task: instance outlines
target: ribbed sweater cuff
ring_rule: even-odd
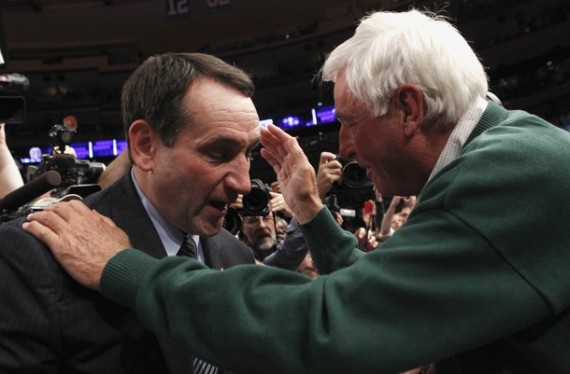
[[[122,305],[133,308],[136,308],[136,299],[139,288],[143,279],[150,269],[159,260],[135,249],[126,249],[115,255],[106,265],[103,272],[100,286],[102,294],[112,300]]]
[[[299,225],[306,239],[309,244],[309,248],[312,248],[311,243],[318,243],[319,246],[330,246],[331,243],[335,243],[343,238],[345,233],[344,231],[340,229],[338,224],[329,210],[325,206],[311,221],[301,225]],[[322,237],[326,239],[326,244],[321,241]]]

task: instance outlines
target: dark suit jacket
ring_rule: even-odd
[[[86,289],[75,282],[62,270],[46,247],[32,236],[21,230],[22,218],[13,221],[0,225],[0,373],[7,373],[168,373],[191,373],[191,358],[188,351],[179,355],[164,342],[160,341],[140,324],[134,312],[109,301],[96,292]],[[92,195],[85,200],[88,205],[110,218],[129,235],[133,246],[157,258],[167,256],[162,243],[137,195],[129,173],[108,189]],[[207,266],[218,269],[245,263],[254,263],[251,251],[227,231],[223,230],[213,238],[201,239]]]

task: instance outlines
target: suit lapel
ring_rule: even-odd
[[[154,257],[159,258],[165,257],[166,253],[159,236],[154,226],[142,204],[135,188],[129,172],[126,176],[122,177],[117,184],[111,187],[111,212],[110,216],[116,224],[124,230],[128,235],[134,247]]]
[[[213,238],[201,238],[200,243],[201,241],[202,250],[204,254],[205,262],[207,266],[213,269],[219,270],[227,268],[229,266],[221,255],[216,242]]]
[[[105,200],[101,201],[99,205],[95,204],[100,213],[107,215],[122,229],[127,233],[134,247],[154,257],[159,258],[165,257],[166,253],[159,236],[142,204],[134,186],[130,171],[118,181],[102,193],[106,195]],[[193,356],[185,352],[181,352],[161,339],[157,339],[169,369],[169,374],[185,374],[192,373],[192,362]],[[212,238],[201,238],[201,245],[206,264],[210,268],[218,270],[228,268],[230,264],[227,259],[222,256],[222,250],[214,237]],[[219,374],[225,373],[220,369]]]
[[[101,213],[108,215],[117,225],[127,233],[134,248],[138,249],[154,257],[159,258],[165,257],[166,253],[159,236],[141,202],[129,172],[106,191],[107,196],[97,208],[106,211]],[[168,367],[170,374],[187,374],[192,372],[192,357],[185,352],[181,352],[161,339],[157,338],[158,343]]]

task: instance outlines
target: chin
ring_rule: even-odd
[[[203,222],[199,223],[196,227],[196,231],[198,235],[205,237],[209,237],[217,235],[221,230],[222,228],[223,220],[218,221],[213,223],[211,222]]]

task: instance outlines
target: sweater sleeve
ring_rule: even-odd
[[[430,211],[423,217],[429,225],[412,223],[400,229],[383,250],[366,254],[346,268],[313,280],[297,273],[272,267],[244,265],[221,271],[206,269],[193,259],[171,258],[156,260],[134,250],[126,250],[116,255],[105,268],[102,284],[103,294],[136,310],[144,323],[154,332],[222,368],[251,373],[295,373],[314,372],[333,373],[360,372],[393,373],[422,365],[480,345],[528,325],[547,313],[547,309],[534,290],[480,237],[450,213]],[[448,232],[447,245],[434,250],[433,238]],[[418,238],[411,247],[403,238],[413,234]],[[526,310],[514,315],[512,310]]]
[[[335,220],[333,216],[327,208],[323,208],[312,221],[300,226],[310,249],[312,258],[318,269],[320,274],[329,274],[336,270],[344,268],[350,265],[359,259],[365,253],[358,249],[358,243],[356,237],[351,233],[341,228]]]
[[[104,295],[134,308],[147,326],[159,335],[175,342],[196,355],[223,368],[247,373],[395,373],[446,358],[507,337],[510,344],[526,355],[522,361],[540,362],[539,367],[554,367],[553,361],[565,359],[558,367],[567,367],[567,354],[556,349],[546,349],[534,340],[538,328],[550,327],[548,318],[554,318],[569,306],[567,269],[570,260],[567,212],[560,206],[570,206],[567,153],[568,135],[547,128],[531,117],[524,122],[508,123],[501,129],[489,130],[470,144],[462,155],[439,173],[422,191],[421,200],[408,220],[380,250],[358,255],[355,239],[336,225],[326,210],[301,227],[310,248],[326,273],[314,281],[297,273],[273,267],[242,265],[221,271],[206,269],[195,260],[179,258],[153,259],[130,249],[117,254],[106,267],[101,284]],[[546,331],[546,336],[561,343],[549,347],[567,346],[566,330]],[[549,235],[534,235],[535,230]]]

